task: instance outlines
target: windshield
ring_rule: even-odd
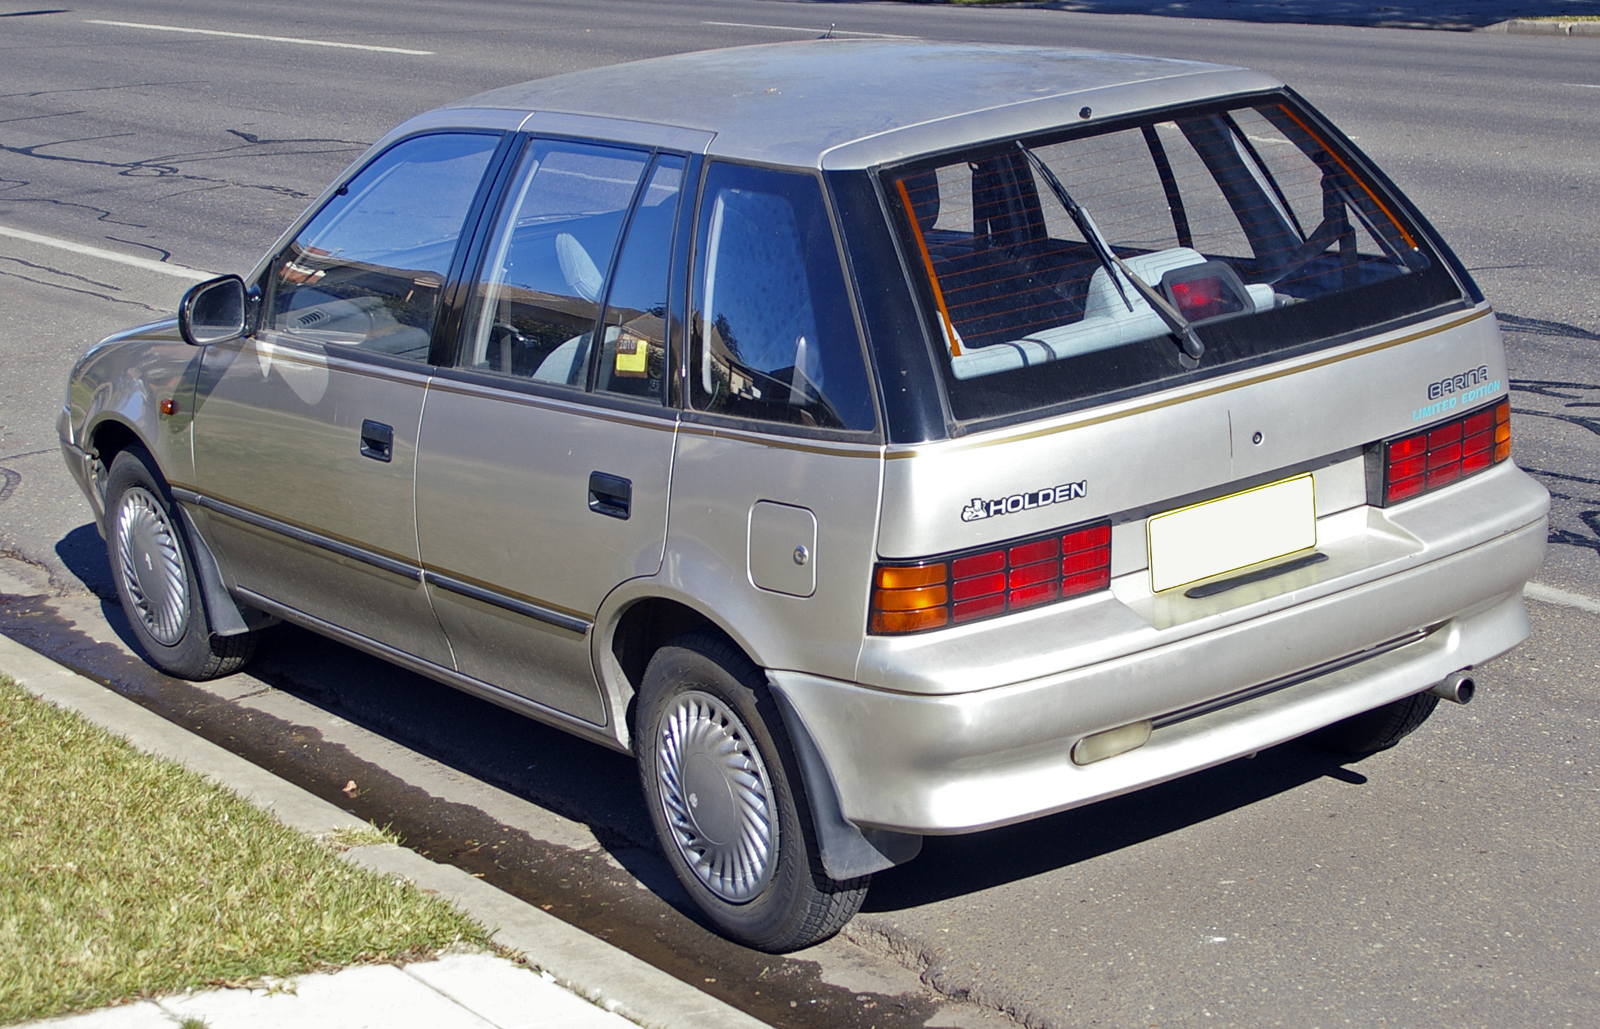
[[[1460,300],[1461,289],[1393,203],[1360,176],[1351,157],[1336,150],[1286,98],[1274,97],[1245,104],[1165,113],[1099,133],[1006,141],[886,173],[883,180],[899,219],[903,248],[918,277],[943,356],[952,409],[959,420],[1003,416],[1137,392],[1257,361]]]

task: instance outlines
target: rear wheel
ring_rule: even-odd
[[[1438,697],[1428,693],[1419,693],[1325,727],[1310,735],[1311,742],[1323,750],[1344,756],[1360,757],[1392,747],[1423,724],[1433,712],[1439,701]]]
[[[647,667],[639,697],[636,748],[650,816],[668,860],[682,885],[719,931],[740,943],[769,952],[792,951],[830,938],[858,911],[871,876],[841,882],[830,879],[823,869],[799,772],[780,716],[759,669],[725,639],[696,632],[679,638],[657,652]]]
[[[173,676],[201,681],[234,673],[253,656],[256,640],[253,632],[224,637],[212,633],[188,543],[165,484],[147,451],[132,445],[115,456],[106,479],[107,543],[112,574],[121,605],[142,648],[156,666]]]

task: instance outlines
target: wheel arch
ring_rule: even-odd
[[[201,597],[212,631],[219,636],[237,636],[273,624],[276,620],[250,608],[242,607],[234,598],[216,556],[188,507],[171,495],[170,482],[157,454],[146,439],[129,423],[117,417],[102,417],[85,432],[85,440],[95,462],[92,474],[93,487],[97,495],[96,513],[102,537],[110,542],[109,508],[106,493],[106,480],[112,464],[120,453],[136,446],[142,449],[154,466],[151,470],[168,489],[167,501],[171,506],[192,556]]]
[[[90,480],[94,493],[91,498],[103,537],[106,531],[106,479],[116,455],[136,444],[154,457],[154,452],[142,435],[128,422],[107,413],[86,428],[83,438],[84,448],[92,457]]]
[[[596,622],[595,667],[611,709],[619,742],[633,751],[636,699],[648,663],[657,650],[685,632],[702,631],[721,637],[759,669],[766,669],[755,652],[735,635],[734,631],[687,599],[652,593],[641,593],[610,605],[611,615]],[[777,706],[802,776],[810,816],[821,852],[822,862],[830,877],[843,882],[906,862],[921,852],[921,836],[862,828],[845,819],[837,790],[826,761],[799,713],[780,688],[768,676],[768,688]]]
[[[688,599],[656,593],[640,593],[634,596],[609,598],[596,625],[593,657],[597,676],[613,715],[615,731],[621,744],[632,747],[634,702],[651,656],[673,638],[698,629],[721,636],[759,667],[757,657],[719,620]]]

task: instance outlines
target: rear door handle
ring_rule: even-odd
[[[370,420],[364,420],[361,427],[360,438],[360,452],[362,456],[386,463],[392,461],[393,439],[393,430],[391,426]]]
[[[589,477],[588,490],[588,506],[590,510],[603,515],[625,520],[629,518],[631,507],[631,480],[594,470]]]

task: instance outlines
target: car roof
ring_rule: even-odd
[[[710,136],[707,153],[779,165],[831,168],[868,167],[955,146],[1077,122],[1086,106],[1095,120],[1169,104],[1278,87],[1279,80],[1240,68],[1191,61],[1074,49],[902,40],[825,40],[756,45],[675,55],[554,76],[493,90],[449,106],[552,113],[680,127]]]

